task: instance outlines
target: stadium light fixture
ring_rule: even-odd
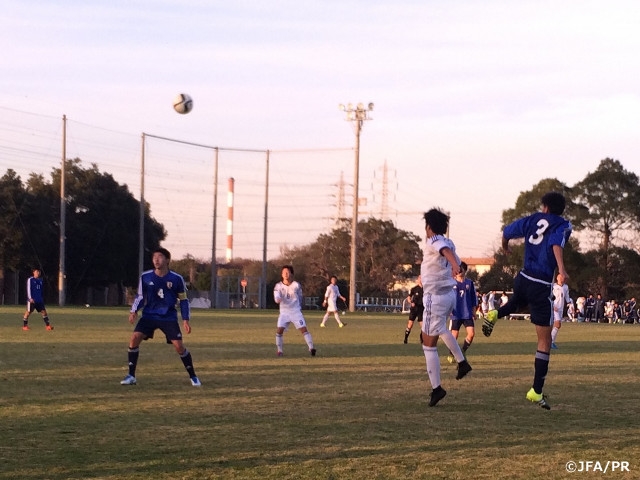
[[[355,162],[353,192],[353,212],[351,230],[350,269],[349,292],[349,311],[354,313],[356,306],[356,270],[357,248],[358,205],[359,171],[360,135],[364,121],[372,119],[369,113],[373,110],[374,104],[370,103],[365,107],[363,103],[358,103],[355,107],[350,102],[346,107],[342,104],[339,105],[339,109],[345,112],[347,121],[353,122],[354,126],[356,140],[355,145]]]

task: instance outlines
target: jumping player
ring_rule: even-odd
[[[541,202],[542,207],[541,211],[520,219],[506,226],[503,231],[502,249],[509,254],[509,239],[524,238],[524,267],[514,279],[514,294],[509,302],[497,310],[491,310],[484,320],[482,329],[485,336],[490,336],[497,320],[511,313],[515,312],[517,308],[528,305],[530,310],[531,321],[535,326],[537,334],[537,350],[535,355],[533,387],[526,393],[526,399],[549,411],[550,406],[542,392],[549,364],[552,339],[551,335],[554,318],[552,296],[552,284],[556,267],[563,278],[568,278],[563,259],[563,249],[571,233],[571,224],[561,216],[565,208],[565,198],[561,193],[549,192],[542,197]]]
[[[417,283],[410,291],[407,299],[410,303],[409,317],[404,337],[404,344],[407,344],[409,335],[416,320],[422,325],[422,318],[424,310],[423,299],[423,290],[421,276],[418,276],[416,281]]]
[[[32,270],[33,276],[27,280],[27,298],[28,298],[26,311],[23,317],[23,325],[22,329],[26,331],[30,330],[28,323],[28,319],[32,312],[35,310],[41,313],[45,326],[46,330],[52,331],[54,327],[50,324],[50,320],[44,304],[43,283],[41,276],[41,271],[37,268]]]
[[[437,341],[441,336],[445,344],[453,354],[458,364],[456,380],[460,380],[472,370],[464,356],[456,340],[448,329],[446,323],[455,306],[456,297],[453,288],[455,281],[452,275],[457,275],[460,270],[460,261],[455,251],[455,247],[452,241],[444,236],[448,228],[449,218],[443,211],[434,208],[424,214],[426,237],[423,259],[421,266],[421,274],[424,294],[423,299],[424,310],[422,326],[422,341],[428,376],[433,389],[430,395],[429,406],[433,407],[446,396],[447,392],[442,388],[440,378],[440,362],[437,349]]]
[[[132,325],[136,321],[138,309],[143,308],[142,315],[135,327],[129,343],[128,356],[129,373],[120,383],[124,385],[135,385],[137,381],[135,375],[139,354],[139,346],[143,340],[153,338],[155,330],[159,329],[164,333],[167,343],[172,344],[180,357],[194,387],[200,387],[201,383],[195,373],[191,354],[183,344],[182,335],[178,322],[176,305],[179,301],[183,326],[187,334],[191,334],[190,317],[190,306],[186,295],[187,291],[183,277],[168,268],[171,256],[169,251],[163,248],[158,248],[153,252],[152,261],[155,269],[144,272],[140,277],[137,295],[130,310],[129,321]]]
[[[276,336],[277,356],[279,357],[283,356],[283,335],[290,323],[293,323],[303,336],[308,347],[311,356],[315,356],[316,354],[311,334],[307,329],[305,320],[301,309],[303,296],[301,287],[299,283],[293,279],[294,270],[292,265],[284,265],[281,271],[282,280],[274,286],[274,300],[279,306],[280,311],[277,324]]]

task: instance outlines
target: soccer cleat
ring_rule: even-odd
[[[347,324],[343,322],[343,324],[342,322],[339,326],[339,328],[342,328],[347,325]]]
[[[135,377],[131,375],[127,375],[120,383],[122,385],[136,385],[136,379]]]
[[[466,359],[459,363],[458,362],[458,367],[457,371],[456,380],[459,380],[465,377],[468,373],[472,371],[472,368]]]
[[[551,349],[558,349],[558,345],[557,347],[556,343],[552,343],[551,345]]]
[[[313,348],[309,350],[311,356],[314,357],[316,356],[316,350],[317,349]]]
[[[31,328],[27,325],[24,325],[22,328],[23,331],[29,331],[30,329]]]
[[[46,325],[46,330],[50,331],[54,329],[55,328],[51,325]]]
[[[193,376],[195,377],[190,377],[191,382],[192,386],[197,387],[203,386],[202,385],[200,381],[197,376]]]
[[[325,324],[323,323],[321,323],[320,326],[321,328],[325,328]]]
[[[281,351],[277,351],[277,357],[283,357],[283,352]]]
[[[548,403],[546,395],[540,393],[538,395],[532,387],[526,394],[526,399],[538,405],[542,408],[548,410],[552,409]]]
[[[429,406],[432,407],[436,406],[436,404],[446,396],[447,392],[440,386],[439,386],[431,392],[430,397]]]
[[[497,310],[490,310],[485,317],[483,322],[482,329],[483,334],[488,337],[490,336],[496,323],[498,319],[498,314]]]
[[[404,342],[402,343],[407,344],[408,342],[408,337],[406,336],[405,335]]]
[[[452,355],[448,355],[447,358],[448,363],[452,364],[455,360],[455,357]]]

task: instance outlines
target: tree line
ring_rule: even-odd
[[[624,298],[637,295],[640,272],[637,231],[640,226],[640,184],[636,174],[625,169],[618,160],[606,158],[580,182],[570,186],[555,178],[542,179],[529,190],[520,194],[514,207],[502,211],[503,226],[538,209],[541,196],[548,191],[561,191],[567,199],[565,217],[572,222],[575,232],[566,248],[565,260],[571,275],[570,287],[582,293],[601,293],[606,297]],[[139,204],[126,185],[119,185],[110,174],[99,171],[95,164],[85,168],[79,158],[65,162],[66,220],[66,261],[67,297],[72,304],[84,289],[118,285],[123,288],[136,286],[138,275],[138,254]],[[4,278],[7,271],[29,271],[36,266],[43,271],[50,285],[56,285],[59,260],[60,168],[53,168],[49,178],[32,173],[25,182],[10,168],[0,179],[0,292],[4,291]],[[363,296],[389,296],[392,289],[418,274],[421,257],[420,236],[398,228],[391,221],[369,218],[358,223],[357,292]],[[337,226],[308,245],[282,249],[278,257],[267,262],[267,288],[279,281],[281,264],[288,263],[295,265],[297,278],[303,285],[306,296],[322,296],[330,275],[337,275],[342,293],[348,295],[346,280],[349,276],[350,221],[344,218]],[[522,264],[522,246],[516,246],[508,257],[499,251],[494,253],[495,262],[490,271],[476,280],[481,291],[511,289],[513,277]],[[182,274],[195,289],[209,291],[211,279],[210,261],[196,259],[188,255],[172,262],[172,268]],[[166,236],[165,227],[151,216],[149,205],[145,205],[145,268],[150,268],[150,252],[159,246]],[[237,259],[230,265],[220,265],[226,274],[261,277],[262,261]]]

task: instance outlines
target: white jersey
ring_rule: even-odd
[[[330,284],[327,287],[327,288],[324,296],[327,302],[327,311],[332,312],[337,311],[337,300],[340,294],[338,285]]]
[[[430,293],[435,294],[443,294],[453,290],[453,288],[456,284],[456,280],[453,278],[451,266],[446,258],[440,253],[443,248],[448,247],[453,253],[459,265],[460,260],[455,252],[455,246],[451,240],[441,235],[435,235],[426,239],[425,246],[423,250],[423,260],[421,266],[421,279],[425,296]]]
[[[293,323],[297,329],[307,326],[301,308],[303,301],[302,289],[298,281],[292,281],[289,285],[285,285],[283,282],[279,282],[274,288],[274,299],[279,303],[280,311],[278,319],[277,326],[287,329],[289,324]]]
[[[569,295],[569,289],[567,284],[561,285],[557,283],[553,283],[552,291],[554,298],[553,305],[554,313],[554,320],[559,321],[562,319],[565,305],[567,303],[573,303]]]
[[[488,298],[487,303],[488,301],[488,306],[489,310],[494,310],[495,308],[495,296],[494,292],[490,292]]]
[[[488,297],[488,293],[487,295],[486,293],[481,295],[481,307],[483,314],[486,314],[489,310]]]
[[[292,281],[289,285],[285,285],[282,281],[275,285],[274,290],[274,298],[279,305],[281,313],[292,312],[300,312],[303,302],[303,297],[301,285],[296,281]]]

